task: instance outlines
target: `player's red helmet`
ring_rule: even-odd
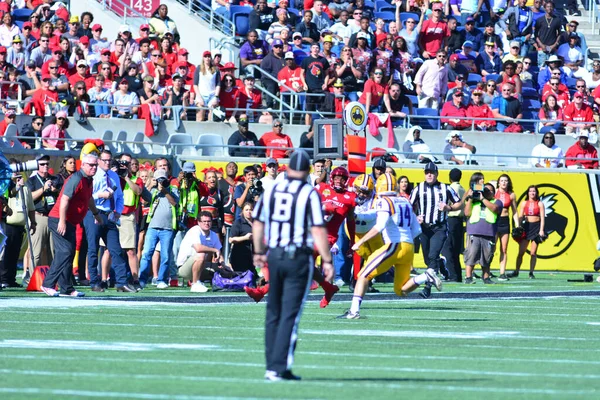
[[[349,174],[347,170],[345,168],[341,167],[337,167],[331,172],[330,177],[330,185],[333,189],[337,191],[341,191],[347,189],[347,186],[349,178]],[[342,183],[340,187],[338,184],[334,183],[334,179],[337,175],[338,176],[342,177]]]

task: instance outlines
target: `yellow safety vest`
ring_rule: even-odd
[[[472,206],[472,211],[469,220],[470,224],[474,224],[480,221],[482,214],[486,222],[492,224],[496,223],[497,218],[497,214],[493,213],[489,208],[482,209],[481,203],[477,203]]]
[[[180,213],[186,213],[187,217],[195,219],[198,215],[200,210],[199,201],[199,197],[197,187],[197,183],[193,182],[190,188],[180,187]]]
[[[155,191],[154,195],[153,193],[150,209],[147,216],[147,223],[149,224],[154,214],[155,208],[156,207],[158,203],[157,198],[158,191]],[[178,207],[171,207],[172,219],[172,226],[173,230],[177,230],[178,226],[177,219],[178,210],[177,212]]]
[[[140,196],[136,195],[130,187],[128,183],[126,183],[124,190],[123,188],[124,204],[126,206],[133,206],[137,207],[139,200]],[[131,180],[135,182],[138,178],[132,175]]]

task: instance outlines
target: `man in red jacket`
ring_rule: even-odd
[[[566,127],[565,128],[566,134],[577,137],[576,133],[582,130],[587,130],[591,133],[596,133],[593,111],[591,107],[584,103],[583,94],[580,92],[575,92],[572,103],[568,104],[564,109],[563,114]]]
[[[471,127],[471,122],[465,119],[453,118],[452,117],[456,117],[467,118],[467,107],[462,105],[462,101],[464,94],[462,90],[455,90],[452,96],[452,100],[445,103],[440,114],[443,117],[450,117],[452,118],[442,118],[440,122],[446,124],[445,129],[452,130],[464,130]]]
[[[598,169],[599,162],[597,161],[598,155],[596,148],[592,145],[588,143],[588,132],[585,130],[581,130],[578,134],[578,141],[569,148],[565,154],[566,163],[565,164],[567,168]]]

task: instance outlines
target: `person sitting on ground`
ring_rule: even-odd
[[[446,137],[446,145],[443,152],[445,160],[454,162],[459,165],[461,165],[468,161],[475,164],[471,158],[472,155],[476,153],[476,147],[465,142],[461,133],[457,131],[450,131]]]

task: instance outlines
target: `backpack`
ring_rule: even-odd
[[[221,275],[220,272],[215,272],[212,281],[212,290],[215,291],[219,290],[230,291],[244,291],[244,286],[254,287],[254,273],[249,270],[242,273],[237,273],[231,278],[226,278]]]

